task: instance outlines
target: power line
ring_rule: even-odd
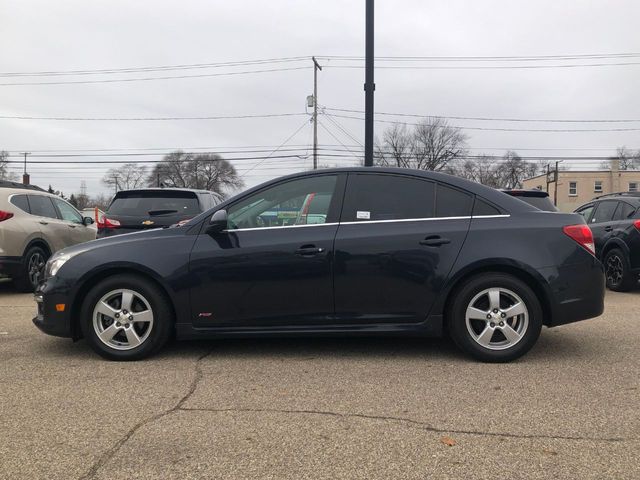
[[[597,129],[542,129],[520,128],[481,127],[462,126],[452,125],[450,126],[464,130],[494,131],[517,132],[525,132],[540,133],[545,132],[568,133],[593,132],[613,132],[640,131],[640,128],[619,128]],[[383,123],[415,126],[419,126],[422,124],[402,121],[396,121],[375,119],[376,122]],[[348,115],[334,114],[335,117],[359,120],[364,122],[364,118]]]
[[[548,123],[627,123],[640,122],[640,119],[530,119],[518,118],[496,117],[481,117],[461,116],[439,115],[431,115],[404,113],[375,112],[376,115],[421,118],[429,119],[436,118],[441,118],[451,120],[495,121],[502,122],[525,122]],[[341,112],[365,114],[363,110],[322,107],[326,110]]]
[[[172,76],[148,77],[125,78],[117,79],[83,80],[57,81],[33,82],[0,83],[0,86],[14,86],[37,85],[53,85],[76,84],[94,84],[109,83],[128,82],[147,81],[162,80],[209,77],[234,76],[241,75],[290,71],[307,70],[312,67],[306,66],[294,67],[279,68],[233,72],[214,73]]]
[[[376,56],[375,61],[540,61],[591,59],[620,58],[633,58],[640,57],[640,52],[625,52],[621,53],[598,53],[576,54],[544,55],[494,56],[388,56]],[[356,55],[352,56],[346,55],[317,55],[315,57],[330,60],[364,60],[363,56]]]
[[[56,117],[18,116],[0,115],[0,119],[35,120],[68,121],[171,121],[194,120],[218,120],[241,119],[266,118],[286,117],[308,115],[306,112],[299,112],[297,113],[256,114],[234,115],[204,116],[178,117]]]
[[[542,69],[565,68],[597,67],[616,66],[631,66],[640,65],[640,62],[618,62],[614,63],[602,63],[580,64],[565,64],[543,65],[474,65],[452,66],[427,66],[405,65],[377,65],[375,69],[399,69],[422,70],[475,70],[498,69]],[[364,69],[365,65],[335,65],[327,64],[326,67],[332,69]]]
[[[155,66],[128,67],[101,69],[68,70],[56,71],[6,72],[0,72],[0,77],[39,76],[59,76],[68,75],[75,76],[80,75],[113,74],[143,72],[165,71],[193,69],[216,68],[281,63],[298,62],[307,60],[309,56],[298,56],[296,57],[284,57],[252,60],[221,62],[186,64]]]

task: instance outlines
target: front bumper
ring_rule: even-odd
[[[37,306],[37,315],[32,320],[35,326],[45,333],[54,336],[70,338],[74,338],[75,336],[71,320],[71,314],[72,304],[69,295],[61,292],[59,281],[54,277],[40,284],[36,290],[34,296]],[[64,304],[64,309],[61,311],[55,306]]]

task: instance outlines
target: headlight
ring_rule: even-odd
[[[44,275],[45,279],[51,278],[56,275],[60,268],[70,259],[76,255],[81,252],[68,253],[66,252],[58,252],[51,257],[46,264],[45,269]]]

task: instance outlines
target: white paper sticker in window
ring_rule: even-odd
[[[356,218],[358,219],[362,219],[369,220],[370,218],[370,212],[368,211],[357,211],[356,214]]]

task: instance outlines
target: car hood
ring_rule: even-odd
[[[129,243],[141,241],[147,241],[151,239],[156,238],[174,235],[183,235],[187,230],[183,227],[176,227],[174,228],[161,228],[150,230],[144,230],[98,239],[68,247],[55,253],[59,254],[66,253],[75,255],[89,251],[109,246],[118,245],[125,245]]]

